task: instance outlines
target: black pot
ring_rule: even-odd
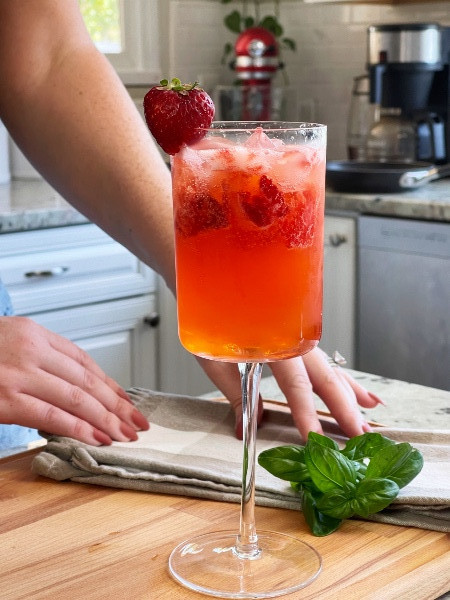
[[[349,160],[345,161],[328,161],[326,171],[326,183],[328,187],[338,192],[351,193],[396,193],[414,189],[440,178],[450,176],[450,164],[438,166],[429,163],[419,162],[406,163],[402,162],[365,162]]]

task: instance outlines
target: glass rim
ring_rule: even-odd
[[[298,121],[280,121],[276,120],[262,121],[213,121],[210,127],[198,128],[206,132],[210,131],[215,132],[223,130],[226,131],[234,131],[239,132],[254,131],[260,128],[264,130],[269,130],[274,132],[279,131],[323,131],[327,129],[327,125],[323,124]]]

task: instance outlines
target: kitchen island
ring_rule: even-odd
[[[144,492],[47,479],[31,473],[31,461],[39,449],[0,460],[2,519],[0,526],[0,546],[3,550],[0,565],[1,600],[29,598],[36,600],[55,600],[62,597],[101,600],[120,598],[139,600],[173,599],[186,600],[202,597],[179,586],[168,576],[167,561],[171,550],[194,531],[198,534],[213,530],[236,529],[239,521],[237,504],[180,496]],[[352,519],[345,522],[338,531],[326,537],[312,537],[300,512],[285,509],[256,506],[256,520],[259,530],[270,529],[298,537],[315,547],[323,557],[323,571],[309,587],[285,597],[294,600],[412,600],[432,600],[445,597],[450,588],[450,541],[447,533]],[[359,374],[362,382],[388,399],[388,406],[375,413],[380,421],[412,427],[449,426],[450,393]],[[271,377],[263,382],[264,394],[278,395]]]

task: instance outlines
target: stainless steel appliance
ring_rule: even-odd
[[[374,159],[397,160],[402,157],[389,155],[389,147],[385,157],[381,154],[380,145],[384,136],[390,147],[394,147],[397,154],[404,152],[406,160],[420,160],[439,164],[450,162],[450,27],[444,27],[436,23],[409,23],[405,24],[385,24],[368,27],[368,46],[367,51],[370,82],[371,102],[380,106],[382,118],[373,140],[369,139],[368,144],[373,142],[375,151],[378,155]]]
[[[450,390],[450,224],[370,216],[361,216],[358,221],[358,303],[356,369],[410,382]]]

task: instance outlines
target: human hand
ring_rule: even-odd
[[[338,366],[332,368],[326,354],[318,347],[303,356],[271,363],[269,366],[290,408],[293,419],[303,439],[306,440],[309,431],[322,432],[315,406],[313,395],[315,393],[323,400],[345,434],[352,437],[371,430],[361,413],[358,407],[373,408],[382,402],[379,398],[359,385],[350,375]],[[199,358],[200,364],[211,379],[230,401],[236,416],[236,436],[242,439],[242,411],[240,378],[237,365],[232,363],[223,363]],[[263,414],[263,404],[260,396],[258,415],[258,422],[261,422]]]
[[[68,340],[47,330],[27,317],[0,317],[0,423],[16,424],[39,429],[49,433],[71,437],[92,445],[111,444],[113,440],[128,441],[137,439],[136,431],[150,428],[147,419],[133,406],[124,390],[113,380],[106,375],[87,353]]]

